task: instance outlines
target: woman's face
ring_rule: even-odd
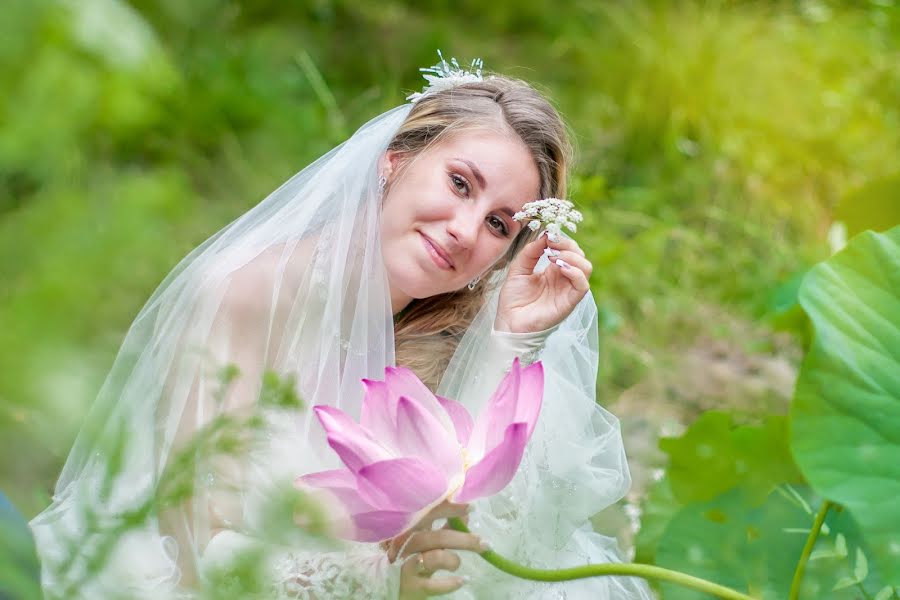
[[[413,298],[423,298],[460,289],[485,272],[507,251],[522,226],[511,218],[525,203],[538,198],[540,186],[539,173],[530,152],[520,140],[512,135],[495,132],[469,132],[454,136],[414,158],[397,177],[402,156],[389,150],[383,162],[390,183],[382,207],[381,224],[382,250],[391,289],[394,312],[400,311]]]

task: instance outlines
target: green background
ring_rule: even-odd
[[[402,2],[140,1],[94,0],[59,2],[14,0],[4,5],[0,38],[0,486],[28,517],[42,509],[83,417],[131,321],[154,288],[180,257],[365,122],[423,86],[418,68],[436,63],[438,49],[465,62],[481,56],[489,70],[526,79],[548,94],[571,126],[578,154],[570,195],[586,216],[576,238],[594,263],[593,290],[601,310],[600,402],[621,418],[636,486],[625,503],[597,518],[597,528],[619,535],[627,549],[636,525],[628,506],[637,506],[668,460],[657,438],[676,435],[708,408],[728,411],[734,424],[772,426],[771,415],[786,415],[810,327],[796,300],[801,275],[864,228],[883,232],[900,220],[900,5],[890,0],[859,2],[628,2],[510,1]],[[787,450],[771,444],[773,462]],[[678,497],[693,497],[681,482]]]

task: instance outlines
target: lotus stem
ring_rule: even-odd
[[[598,576],[633,576],[670,582],[727,600],[756,600],[752,597],[723,586],[683,573],[651,565],[635,563],[614,563],[592,564],[560,569],[537,569],[518,564],[491,550],[487,550],[479,555],[501,571],[523,579],[552,582],[566,581]],[[457,516],[448,520],[451,528],[464,532],[470,532],[467,527]]]
[[[797,565],[792,582],[789,594],[789,600],[797,600],[799,596],[800,586],[807,563],[827,514],[832,505],[831,501],[825,500],[818,511]]]

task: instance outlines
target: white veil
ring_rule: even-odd
[[[217,530],[231,526],[252,529],[266,494],[301,474],[339,466],[310,411],[267,410],[268,442],[258,453],[204,467],[193,475],[193,495],[183,509],[161,515],[141,512],[167,466],[193,434],[222,414],[249,414],[257,410],[264,371],[295,377],[295,389],[308,405],[331,404],[358,418],[363,393],[362,378],[382,379],[385,366],[394,364],[393,316],[379,245],[378,160],[412,107],[409,103],[384,113],[362,126],[350,139],[311,164],[183,259],[161,284],[137,316],[62,471],[51,505],[32,521],[48,597],[109,597],[112,589],[126,597],[165,597],[196,573],[202,551]],[[595,405],[597,358],[597,312],[590,294],[549,338],[540,356],[547,374],[543,413],[518,475],[502,494],[477,504],[471,527],[509,556],[539,567],[616,560],[615,541],[592,533],[585,519],[623,496],[630,482],[616,419]],[[490,334],[497,301],[495,289],[464,336],[440,384],[438,392],[453,398],[477,374],[478,354]],[[609,578],[551,587],[573,593],[582,590],[591,598],[650,598],[634,580]],[[522,598],[529,589],[541,597],[551,586],[513,581],[475,557],[464,566],[489,586],[508,585]],[[122,522],[122,517],[147,517],[140,526],[126,529],[108,549],[102,533]],[[225,364],[236,364],[241,375],[221,397],[218,375]],[[105,551],[108,559],[96,576],[84,582],[84,574],[97,568],[91,560]],[[459,398],[474,411],[486,398]],[[458,593],[463,598],[479,588],[468,586]]]

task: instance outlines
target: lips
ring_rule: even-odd
[[[420,232],[423,238],[423,242],[436,264],[441,268],[449,270],[454,268],[453,263],[446,251],[427,236]]]

